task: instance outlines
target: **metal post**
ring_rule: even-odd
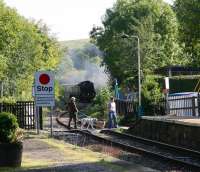
[[[195,99],[197,97],[192,97],[192,116],[196,116],[196,112]]]
[[[166,108],[165,106],[166,110],[166,115],[170,115],[170,111],[169,98],[169,92],[167,90],[166,97]]]
[[[36,106],[36,110],[37,120],[37,134],[40,134],[40,123],[39,112],[39,108],[40,107]]]
[[[39,134],[38,127],[38,116],[36,103],[36,99],[34,96],[34,110],[35,124],[35,129],[37,130],[37,134]]]
[[[137,48],[138,63],[138,117],[142,115],[141,110],[142,110],[141,99],[141,69],[140,71],[141,67],[141,63],[140,52],[140,41],[139,37],[134,35],[131,36],[124,34],[120,37],[125,38],[136,38],[137,40],[137,46],[138,50]]]
[[[53,106],[51,106],[50,120],[50,124],[51,130],[50,128],[51,132],[51,137],[53,137]]]
[[[139,103],[138,112],[138,116],[141,116],[141,109],[142,111],[141,107],[142,109],[141,102],[141,69],[140,71],[141,66],[139,65],[141,65],[140,58],[140,41],[138,36],[134,36],[137,38],[138,46],[138,95],[139,93],[138,97],[139,101],[138,99]]]

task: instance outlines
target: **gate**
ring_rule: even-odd
[[[9,112],[14,114],[17,118],[19,125],[20,128],[27,129],[35,129],[35,125],[34,108],[34,102],[32,101],[19,101],[14,104],[4,103],[0,103],[0,112]]]

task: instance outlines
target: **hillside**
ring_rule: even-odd
[[[61,43],[61,46],[66,47],[68,47],[70,49],[79,49],[83,48],[86,44],[90,44],[89,39],[78,39],[80,40],[75,40],[63,41],[59,42]]]

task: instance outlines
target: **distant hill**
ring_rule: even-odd
[[[90,44],[89,39],[82,39],[78,40],[74,40],[64,41],[59,42],[61,43],[61,46],[66,47],[68,47],[70,49],[79,49],[83,48],[86,44]]]

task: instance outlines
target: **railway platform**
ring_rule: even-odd
[[[200,146],[199,148],[200,140],[200,118],[198,117],[191,117],[175,116],[169,115],[171,116],[144,116],[133,126],[128,131],[132,134],[149,139],[158,141],[170,144],[200,151]]]
[[[183,116],[179,116],[167,115],[165,116],[143,116],[142,119],[152,120],[157,121],[162,121],[172,123],[184,125],[191,126],[197,126],[197,127],[199,126],[200,128],[200,117],[196,117],[190,116],[191,117]]]

